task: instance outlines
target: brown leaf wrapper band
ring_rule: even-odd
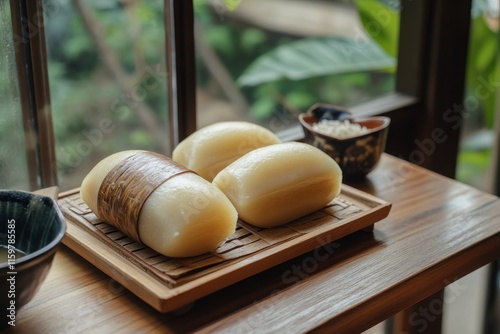
[[[144,204],[151,194],[162,184],[171,178],[180,174],[194,172],[166,157],[152,152],[139,152],[128,157],[114,167],[105,177],[99,189],[98,196],[98,201],[99,205],[97,214],[99,218],[114,226],[133,239],[140,241],[138,226],[140,213]]]

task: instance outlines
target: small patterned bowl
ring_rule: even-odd
[[[4,313],[0,328],[7,328],[12,320],[15,321],[9,325],[15,324],[17,311],[32,299],[45,279],[50,268],[57,247],[64,235],[66,228],[66,223],[54,199],[44,196],[28,192],[13,190],[0,190],[0,245],[2,245],[0,261],[0,289],[2,296],[0,304]],[[6,247],[13,247],[21,253],[9,251]]]
[[[353,179],[363,177],[375,168],[379,160],[382,153],[385,149],[390,118],[382,116],[357,119],[346,118],[352,123],[357,123],[368,128],[368,132],[358,136],[341,139],[336,138],[317,132],[313,130],[313,124],[318,122],[318,113],[316,108],[312,108],[305,114],[300,114],[299,119],[305,134],[304,141],[322,150],[335,160],[341,168],[345,179]]]

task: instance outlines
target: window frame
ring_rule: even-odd
[[[470,22],[471,0],[456,2],[452,0],[402,0],[398,64],[396,76],[396,91],[391,95],[375,99],[352,108],[353,113],[360,116],[383,115],[391,117],[391,127],[387,144],[387,152],[447,176],[454,177],[457,159],[460,128],[446,120],[445,114],[456,105],[462,103],[464,96],[465,70]],[[54,136],[50,108],[50,95],[47,71],[42,1],[10,0],[13,20],[14,40],[20,46],[16,51],[16,56],[27,145],[27,156],[30,163],[30,184],[33,189],[57,185],[57,175]],[[168,80],[170,145],[171,149],[196,129],[196,89],[193,2],[183,0],[164,0],[167,62],[171,80]],[[437,129],[441,129],[447,138],[442,142],[434,142],[431,154],[422,154],[418,141],[433,140]],[[300,140],[303,135],[299,126],[278,135],[285,140]],[[458,112],[456,122],[461,122],[463,115]]]
[[[396,79],[396,91],[414,98],[415,102],[404,107],[410,114],[401,132],[413,133],[411,137],[401,135],[404,145],[399,146],[399,138],[389,137],[388,151],[393,150],[402,157],[412,162],[412,154],[422,151],[424,158],[419,164],[424,167],[449,177],[455,177],[461,129],[464,115],[463,110],[467,56],[468,50],[472,0],[456,2],[452,0],[423,0],[419,1],[403,0],[402,4],[397,78]],[[401,110],[397,108],[386,113],[394,119]],[[431,144],[427,151],[420,146],[423,141]],[[398,123],[392,123],[392,133],[396,132]],[[450,110],[453,115],[453,121],[450,120]],[[443,136],[438,135],[442,130]]]
[[[194,14],[192,1],[172,0],[165,0],[165,11],[167,66],[170,79],[168,83],[169,103],[169,118],[171,151],[179,143],[190,134],[196,130],[196,77],[194,31]]]
[[[55,152],[54,137],[51,113],[50,93],[48,82],[47,60],[45,42],[43,13],[40,1],[18,0],[10,0],[10,5],[12,22],[13,40],[19,89],[26,148],[25,152],[28,164],[29,182],[31,190],[57,185],[57,170]]]
[[[452,0],[401,0],[401,15],[395,92],[391,94],[351,108],[354,114],[360,116],[384,115],[391,117],[391,122],[386,151],[391,154],[454,179],[457,162],[461,126],[463,122],[463,106],[465,86],[465,78],[470,26],[471,0],[456,2]],[[424,149],[422,143],[429,144]]]

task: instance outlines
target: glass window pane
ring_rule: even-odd
[[[56,141],[56,152],[60,186],[65,189],[79,186],[83,178],[100,159],[118,151],[132,149],[146,149],[166,154],[168,149],[168,126],[167,79],[165,53],[165,31],[163,5],[163,0],[133,1],[93,1],[77,0],[70,2],[44,0],[45,27],[53,118]]]
[[[224,120],[247,120],[260,123],[275,131],[283,130],[297,124],[296,114],[304,112],[315,102],[324,102],[349,107],[393,92],[395,87],[397,41],[399,34],[399,14],[398,1],[346,1],[274,0],[236,1],[236,9],[229,6],[231,2],[219,0],[211,1],[195,0],[196,36],[198,88],[198,127]]]
[[[25,146],[25,142],[18,81],[13,43],[12,25],[10,13],[9,1],[5,0],[0,0],[0,99],[1,103],[0,112],[0,188],[5,189],[17,189],[30,190],[30,185],[28,173],[28,165]]]
[[[499,47],[498,43],[499,33],[499,17],[500,13],[498,1],[491,1],[473,0],[472,5],[468,56],[467,60],[465,98],[461,105],[453,106],[454,109],[464,107],[464,117],[456,175],[456,179],[486,191],[494,191],[493,187],[495,171],[491,170],[495,154],[494,150],[499,148],[496,142],[498,128],[495,128],[496,117],[498,117],[498,92],[500,76]]]

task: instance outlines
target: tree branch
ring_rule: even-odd
[[[194,29],[195,43],[201,57],[205,63],[208,69],[219,84],[226,96],[234,106],[237,112],[244,117],[249,118],[248,115],[249,106],[245,98],[235,83],[228,71],[215,52],[203,39],[203,31],[199,24],[195,21]]]
[[[124,95],[128,96],[137,88],[137,84],[130,79],[123,69],[117,55],[105,42],[104,33],[101,27],[95,19],[91,10],[82,0],[74,0],[74,3],[81,16],[85,26],[96,47],[106,69],[116,82]],[[151,133],[156,144],[162,152],[168,152],[167,137],[165,133],[158,127],[159,121],[151,108],[141,101],[133,101],[138,104],[135,109],[140,120]]]

